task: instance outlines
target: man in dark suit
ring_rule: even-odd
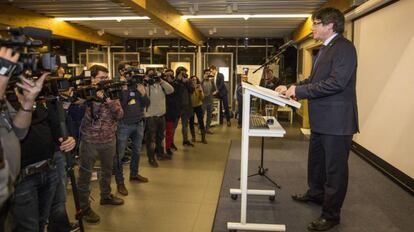
[[[323,8],[312,15],[313,23],[312,30],[314,39],[324,41],[318,54],[310,76],[299,84],[290,86],[286,91],[286,86],[279,86],[276,91],[285,92],[286,96],[309,100],[309,114],[311,130],[311,135],[309,147],[308,168],[308,182],[309,188],[306,193],[292,196],[293,200],[301,202],[313,202],[322,205],[322,213],[320,217],[309,224],[308,230],[323,231],[327,230],[340,223],[340,212],[346,194],[348,182],[348,158],[353,134],[359,132],[356,98],[356,80],[357,58],[354,45],[342,36],[344,29],[344,16],[339,10],[332,8]]]
[[[224,108],[227,124],[227,126],[231,127],[230,116],[228,101],[228,91],[225,85],[224,80],[224,76],[223,74],[218,72],[217,68],[214,64],[210,66],[210,71],[213,76],[214,74],[214,82],[216,87],[216,91],[212,94],[215,96],[219,98],[221,103],[220,106],[220,113],[222,112],[222,107]],[[220,123],[222,122],[222,114],[220,114]]]

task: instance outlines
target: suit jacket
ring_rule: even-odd
[[[225,97],[226,95],[227,97],[228,91],[225,85],[224,79],[224,75],[221,73],[217,73],[216,82],[216,88],[218,91],[221,98]]]
[[[356,51],[354,45],[341,35],[337,35],[327,46],[315,65],[309,78],[299,83],[296,89],[296,97],[300,99],[307,98],[309,101],[309,115],[311,130],[318,133],[334,135],[351,135],[359,131],[357,106],[356,99],[356,80],[357,58]]]

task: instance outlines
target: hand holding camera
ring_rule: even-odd
[[[47,73],[43,73],[41,77],[35,81],[33,80],[28,79],[22,76],[19,77],[21,81],[21,82],[16,83],[16,86],[20,88],[22,91],[21,93],[18,88],[15,88],[15,93],[19,102],[23,108],[23,109],[28,110],[32,107],[34,103],[36,98],[41,91],[43,86],[43,83],[45,79],[50,73],[46,72]]]

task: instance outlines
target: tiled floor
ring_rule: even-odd
[[[130,195],[123,197],[126,205],[120,206],[99,206],[99,189],[97,181],[93,182],[92,196],[95,200],[92,204],[93,209],[101,216],[101,222],[95,225],[85,224],[86,231],[96,231],[105,232],[109,231],[124,232],[134,231],[157,232],[170,231],[189,232],[198,232],[211,231],[229,148],[231,139],[240,138],[240,129],[235,128],[235,122],[232,127],[221,126],[213,128],[216,134],[207,136],[208,145],[197,143],[194,148],[182,148],[181,130],[177,130],[175,142],[179,149],[174,155],[172,161],[159,161],[160,168],[151,168],[148,164],[145,152],[141,154],[140,174],[149,178],[149,183],[140,184],[125,182]],[[71,192],[68,191],[68,211],[72,217],[74,210]],[[129,176],[129,167],[124,166],[125,176]],[[115,193],[116,187],[113,179],[112,183],[113,193]]]

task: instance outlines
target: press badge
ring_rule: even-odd
[[[135,99],[131,99],[130,101],[129,99],[128,105],[132,105],[136,104],[136,103]]]

